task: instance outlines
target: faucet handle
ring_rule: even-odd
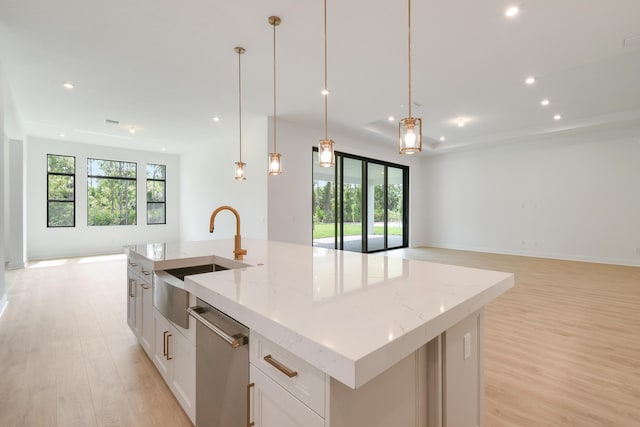
[[[235,258],[237,260],[242,260],[244,255],[248,254],[246,249],[238,248],[234,250]]]

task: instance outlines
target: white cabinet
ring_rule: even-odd
[[[191,420],[195,423],[195,345],[192,331],[175,326],[153,307],[153,265],[150,261],[130,253],[127,269],[127,323],[136,336],[141,346],[152,360],[176,398]]]
[[[427,374],[427,354],[425,346],[410,354],[398,363],[356,390],[350,388],[329,377],[319,370],[275,343],[251,331],[250,338],[250,381],[253,385],[251,396],[250,419],[259,427],[295,427],[299,426],[324,427],[349,427],[360,426],[375,427],[402,426],[429,427],[437,425],[427,422],[426,404],[428,383]]]
[[[324,427],[324,419],[298,400],[291,394],[253,365],[250,365],[250,377],[253,384],[253,421],[256,427]]]
[[[138,339],[139,342],[148,355],[151,356],[153,343],[152,312],[153,307],[152,296],[153,297],[151,268],[144,265],[143,261],[128,258],[127,281],[127,323]]]
[[[128,271],[127,280],[127,322],[129,326],[137,338],[139,336],[138,325],[138,298],[137,298],[139,290],[138,291],[139,285],[137,276],[130,271]]]
[[[316,368],[255,332],[250,330],[250,381],[253,385],[253,420],[256,426],[265,427],[308,427],[325,426],[325,393],[327,381],[326,375]]]
[[[167,320],[159,311],[153,308],[153,330],[154,340],[152,360],[186,413],[193,423],[195,420],[195,394],[196,390],[195,381],[196,376],[195,371],[195,345],[183,336],[172,323]]]
[[[137,317],[140,321],[138,328],[138,336],[139,342],[148,355],[151,356],[154,338],[153,340],[153,291],[151,283],[144,280],[140,284],[138,298],[139,302],[138,306],[140,313],[138,317]]]

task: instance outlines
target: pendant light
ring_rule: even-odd
[[[234,50],[238,55],[238,82],[239,104],[239,161],[235,163],[235,179],[239,181],[246,180],[245,173],[245,169],[246,163],[242,163],[242,108],[241,85],[241,55],[245,53],[245,49],[242,47],[235,47]]]
[[[273,77],[273,131],[273,152],[268,154],[268,175],[280,175],[282,171],[281,154],[277,152],[276,145],[276,131],[277,127],[276,112],[276,26],[280,25],[281,19],[277,16],[270,16],[268,19],[269,24],[273,26],[273,62],[274,66]]]
[[[408,117],[401,119],[399,123],[399,154],[413,154],[422,151],[422,118],[412,117],[411,78],[411,0],[408,0],[408,89]]]
[[[328,138],[328,118],[327,120],[328,112],[328,94],[329,94],[327,82],[327,23],[326,0],[324,0],[324,87],[323,92],[324,100],[324,126],[325,134],[324,139],[319,141],[319,165],[322,167],[331,167],[335,165],[334,141],[329,139]]]

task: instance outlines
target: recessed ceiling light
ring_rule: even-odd
[[[519,12],[519,8],[516,6],[511,6],[513,7],[509,7],[505,12],[505,15],[508,17],[512,17],[516,16]]]
[[[64,88],[69,89],[73,89],[74,87],[74,85],[70,82],[64,82],[63,85]]]
[[[216,116],[211,119],[215,122],[219,122],[220,120],[221,119],[217,116]]]
[[[59,136],[63,138],[65,137],[65,134],[61,133]]]
[[[562,116],[560,114],[556,114],[553,118],[557,121],[562,119]]]
[[[166,151],[166,147],[162,147],[161,149],[162,151]]]
[[[465,125],[465,121],[463,120],[459,120],[457,124],[459,128],[460,127],[464,127]]]
[[[330,94],[330,91],[326,89],[323,89],[321,93],[323,94],[321,95],[326,95]]]
[[[389,122],[390,121],[394,121],[395,119],[395,117],[391,115],[391,116],[388,117]]]
[[[551,103],[550,102],[548,99],[544,99],[541,101],[541,105],[543,106],[547,106]]]
[[[533,77],[531,76],[527,78],[526,78],[525,82],[527,85],[531,85],[535,83],[536,81],[537,80]]]
[[[136,132],[136,128],[134,126],[130,126],[132,127],[129,127],[129,131],[132,135],[133,134]]]
[[[443,136],[442,135],[439,139],[441,140],[439,141],[445,141],[446,138]]]

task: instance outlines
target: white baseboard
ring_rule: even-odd
[[[625,266],[640,267],[640,260],[633,259],[587,256],[529,251],[517,251],[494,248],[478,247],[469,246],[447,245],[440,243],[427,243],[422,247],[428,247],[476,252],[500,254],[550,259],[584,262],[617,265]]]

